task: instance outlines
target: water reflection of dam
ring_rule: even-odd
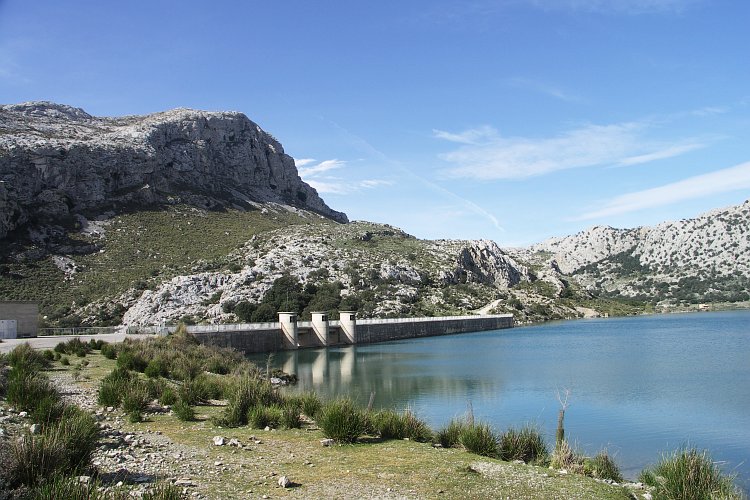
[[[413,399],[415,395],[425,395],[439,394],[465,402],[467,394],[482,395],[496,395],[501,384],[495,379],[480,377],[477,373],[455,374],[427,368],[437,361],[430,353],[408,353],[384,343],[382,349],[377,345],[354,345],[280,352],[273,356],[271,364],[287,373],[295,373],[298,378],[297,386],[288,389],[294,391],[312,390],[327,397],[342,396],[351,397],[366,405],[371,394],[375,395],[375,407],[386,407],[397,406]],[[256,355],[249,358],[259,364],[263,364],[264,356]],[[415,377],[415,371],[421,374]]]
[[[340,311],[340,320],[329,320],[327,313],[319,312],[312,313],[312,321],[298,321],[297,313],[285,312],[279,313],[279,322],[247,324],[196,325],[186,327],[201,343],[233,348],[246,353],[260,353],[314,347],[365,344],[404,339],[503,329],[513,327],[513,315],[487,315],[357,320],[355,311]]]

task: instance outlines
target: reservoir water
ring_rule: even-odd
[[[470,406],[476,418],[491,423],[498,431],[528,423],[538,426],[544,432],[549,444],[553,442],[559,404],[556,393],[570,390],[565,421],[566,435],[583,453],[594,454],[604,447],[615,457],[626,477],[633,478],[645,467],[659,460],[660,454],[685,445],[708,449],[726,471],[738,474],[738,482],[747,491],[750,484],[750,310],[567,321],[510,329],[364,345],[277,353],[270,359],[273,365],[298,375],[299,383],[293,390],[314,390],[324,397],[349,396],[366,405],[373,392],[375,408],[410,408],[436,429],[455,417],[462,417]],[[251,358],[263,366],[266,356],[255,356]]]

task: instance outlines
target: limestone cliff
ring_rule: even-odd
[[[646,299],[675,299],[692,302],[729,300],[734,301],[747,300],[750,287],[750,200],[740,205],[711,211],[691,219],[660,223],[653,227],[641,227],[633,229],[617,229],[599,226],[567,237],[551,239],[531,247],[530,252],[539,260],[553,260],[564,274],[571,275],[589,290]]]
[[[66,223],[76,214],[95,215],[104,211],[182,203],[209,209],[229,207],[249,208],[259,203],[272,202],[295,206],[318,213],[339,222],[347,222],[346,215],[329,208],[314,189],[300,179],[292,158],[285,154],[279,142],[242,114],[235,112],[213,112],[179,109],[143,116],[95,117],[78,108],[46,102],[31,102],[21,104],[0,106],[0,239],[23,224],[40,225]]]

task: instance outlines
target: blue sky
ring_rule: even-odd
[[[390,223],[422,238],[490,238],[505,246],[524,245],[598,225],[632,227],[694,216],[709,209],[740,203],[750,197],[750,2],[743,0],[671,0],[321,1],[102,1],[0,0],[0,103],[47,100],[73,105],[100,116],[150,113],[176,107],[242,111],[278,139],[297,162],[302,177],[317,188],[329,205],[353,218]]]

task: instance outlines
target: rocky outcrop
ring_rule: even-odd
[[[95,214],[114,209],[142,208],[162,204],[185,203],[208,209],[231,207],[250,208],[259,203],[272,202],[301,207],[340,222],[347,222],[346,215],[329,208],[314,189],[300,179],[292,158],[284,153],[281,144],[240,112],[213,112],[179,109],[149,115],[112,118],[95,117],[78,108],[46,102],[31,102],[21,104],[0,106],[0,237],[27,223],[35,225],[70,222],[75,214]]]
[[[524,279],[529,280],[529,271],[504,252],[500,248],[494,241],[488,240],[470,241],[459,253],[457,259],[457,268],[453,274],[458,282],[466,281],[490,285],[500,288],[507,288],[517,284]]]
[[[416,304],[435,308],[436,313],[449,313],[455,305],[447,304],[447,299],[469,311],[485,304],[496,290],[508,288],[531,277],[527,268],[519,264],[490,240],[419,240],[391,226],[362,222],[355,222],[345,225],[310,225],[289,227],[254,237],[231,257],[232,262],[242,263],[242,269],[232,272],[206,272],[176,277],[162,283],[153,290],[146,290],[129,302],[122,322],[129,325],[146,325],[192,316],[214,323],[234,321],[234,315],[225,311],[224,304],[242,301],[260,302],[275,280],[283,275],[292,275],[302,283],[341,282],[343,295],[370,297],[372,308],[363,307],[359,312],[361,317],[409,314]],[[467,290],[445,291],[460,283],[467,284]],[[476,291],[484,291],[485,295],[471,296]]]
[[[750,199],[741,205],[712,211],[691,219],[662,223],[652,227],[641,227],[633,229],[619,229],[597,226],[574,235],[561,238],[553,238],[531,247],[532,252],[549,252],[563,273],[570,274],[586,266],[626,253],[638,259],[640,265],[655,269],[665,270],[676,268],[711,269],[724,274],[738,272],[750,275]]]
[[[561,272],[570,275],[589,290],[648,299],[674,299],[693,302],[729,300],[733,302],[747,300],[750,289],[750,200],[740,205],[711,211],[694,218],[662,223],[652,227],[641,227],[633,229],[616,229],[609,227],[595,227],[571,236],[551,239],[533,246],[524,256],[535,262],[553,261],[557,263]]]

